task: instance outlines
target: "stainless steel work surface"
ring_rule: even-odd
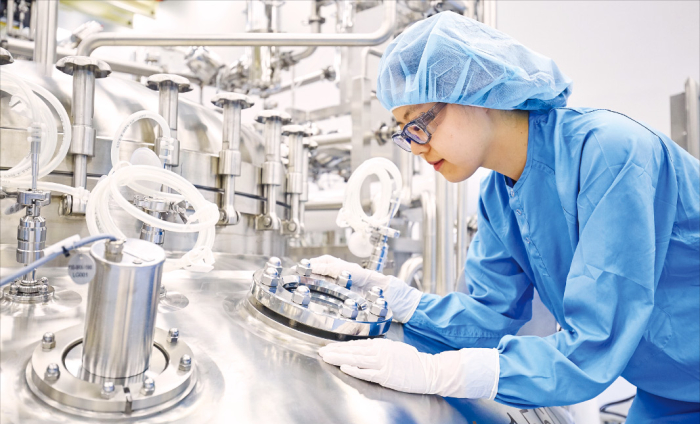
[[[193,362],[198,374],[196,387],[182,402],[157,415],[137,418],[122,414],[81,416],[49,406],[31,392],[25,378],[28,360],[45,332],[83,325],[88,287],[74,284],[65,274],[65,267],[41,270],[56,287],[56,301],[48,305],[3,306],[1,319],[0,395],[2,423],[133,422],[148,423],[470,423],[562,424],[572,422],[564,408],[539,408],[535,410],[522,410],[504,406],[492,401],[471,401],[401,393],[349,377],[336,367],[324,363],[317,354],[319,340],[266,321],[245,305],[253,271],[233,271],[215,270],[207,274],[197,274],[181,271],[164,275],[163,281],[169,297],[161,301],[156,326],[161,329],[178,328],[181,337],[193,350]],[[236,257],[230,259],[246,269],[256,269],[252,264],[261,264],[261,257]],[[397,340],[404,340],[403,326],[393,323],[387,337]],[[76,306],[76,293],[82,297],[82,302]],[[2,268],[2,274],[9,272],[9,268]],[[181,301],[183,295],[190,303]]]

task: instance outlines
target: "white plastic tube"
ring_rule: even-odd
[[[150,111],[145,110],[134,113],[125,119],[117,130],[113,139],[111,147],[111,161],[113,168],[119,161],[119,150],[122,138],[131,125],[132,125],[137,121],[143,119],[150,119],[156,122],[160,126],[164,137],[171,137],[170,127],[162,116],[157,113]]]
[[[168,170],[144,165],[131,165],[127,162],[119,162],[107,176],[100,180],[92,192],[87,206],[86,217],[88,229],[92,235],[107,233],[113,234],[118,237],[124,237],[123,233],[114,222],[110,214],[109,199],[113,198],[120,207],[137,219],[147,224],[173,232],[199,232],[194,248],[176,262],[176,268],[186,268],[197,271],[209,271],[214,260],[211,250],[215,237],[215,226],[219,218],[218,207],[205,199],[191,183],[182,177]],[[156,182],[178,191],[180,197],[190,203],[196,211],[185,224],[168,222],[149,215],[130,203],[119,191],[120,187],[127,185],[133,188],[136,181]],[[161,197],[164,193],[158,192]]]

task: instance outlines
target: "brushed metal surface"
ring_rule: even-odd
[[[400,393],[347,376],[336,367],[324,363],[317,354],[320,343],[286,328],[275,328],[252,314],[244,307],[254,269],[260,269],[268,258],[256,256],[219,255],[217,264],[224,268],[202,275],[181,271],[164,275],[163,282],[167,287],[187,296],[191,302],[186,308],[157,315],[157,328],[179,327],[181,339],[188,343],[198,361],[198,382],[192,393],[176,406],[157,415],[130,419],[124,416],[114,422],[163,423],[309,423],[314,422],[371,423],[514,423],[518,424],[539,423],[563,424],[573,422],[563,408],[543,408],[524,410],[503,406],[492,401],[473,401]],[[48,406],[32,394],[23,380],[26,364],[45,331],[56,331],[82,323],[85,306],[84,301],[76,315],[69,310],[46,319],[1,316],[0,366],[3,372],[0,381],[1,423],[52,423],[97,422],[98,418],[81,418]],[[65,277],[65,268],[48,268],[43,271],[60,290],[74,290],[85,298],[87,287],[74,284]],[[407,341],[423,351],[430,351],[425,341],[394,323],[387,334],[390,339]],[[7,273],[9,269],[0,269],[0,273]]]

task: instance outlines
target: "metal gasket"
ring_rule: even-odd
[[[273,287],[262,284],[262,269],[254,273],[248,300],[252,306],[279,322],[301,331],[305,331],[324,338],[342,339],[364,338],[381,336],[389,330],[393,313],[389,310],[383,318],[370,313],[369,308],[370,304],[365,298],[358,294],[318,276],[305,277],[288,273],[281,277],[279,284]],[[294,292],[299,285],[307,286],[311,293],[311,299],[307,306],[291,301]],[[343,302],[348,299],[354,299],[359,307],[356,319],[345,318],[340,312]]]
[[[130,417],[146,416],[169,408],[187,396],[197,383],[194,359],[190,368],[184,371],[179,363],[184,354],[193,358],[193,353],[189,346],[181,340],[171,344],[167,340],[167,331],[156,328],[154,342],[154,348],[162,352],[167,363],[160,373],[146,371],[144,374],[153,379],[156,389],[148,395],[142,391],[142,383],[131,378],[122,386],[115,385],[114,395],[108,398],[103,397],[101,383],[86,381],[73,375],[66,366],[65,359],[70,350],[82,342],[83,325],[78,325],[55,333],[56,346],[50,349],[43,349],[39,343],[26,367],[26,377],[29,388],[41,399],[53,406],[74,413],[93,416],[94,412],[109,413],[128,413]],[[49,364],[56,364],[58,368],[58,378],[47,378],[46,371]]]

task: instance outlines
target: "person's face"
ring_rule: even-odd
[[[431,141],[426,144],[411,143],[412,154],[421,156],[449,181],[454,183],[462,181],[471,176],[484,162],[492,132],[491,122],[487,109],[462,105],[448,104],[435,119],[433,126],[438,125],[432,133]],[[428,111],[436,103],[429,103],[420,105],[403,106],[393,110],[393,114],[401,128],[407,123],[417,118],[420,114]]]

